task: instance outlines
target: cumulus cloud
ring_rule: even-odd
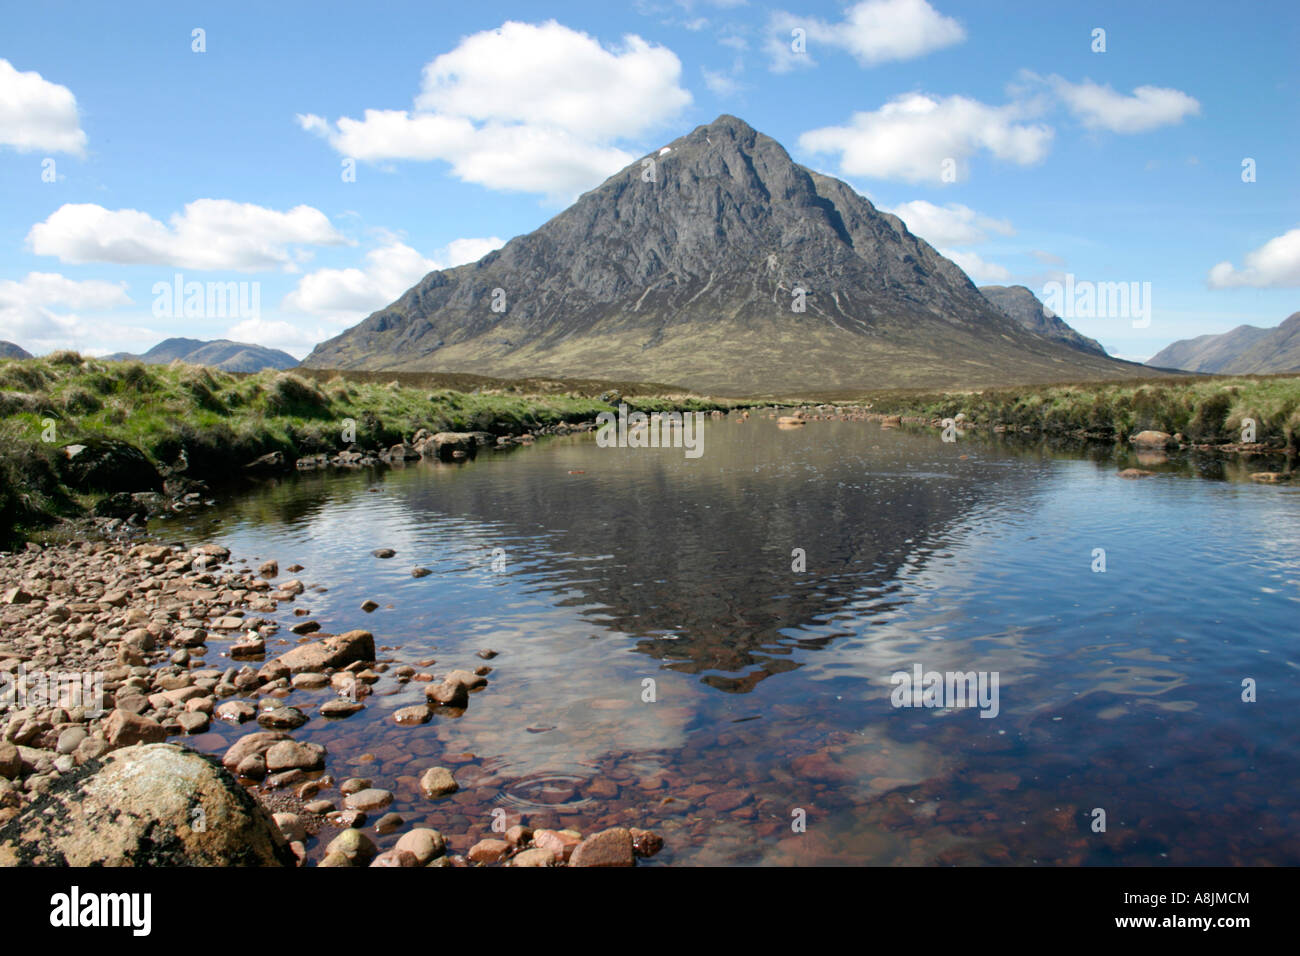
[[[1266,242],[1263,246],[1246,254],[1243,267],[1239,270],[1229,261],[1220,262],[1210,270],[1208,277],[1209,287],[1217,289],[1244,287],[1265,288],[1269,287],[1282,288],[1300,287],[1300,228],[1296,228]]]
[[[9,146],[23,152],[38,150],[84,155],[87,137],[80,126],[75,96],[67,87],[45,80],[38,72],[19,72],[8,60],[0,59],[0,146]]]
[[[333,123],[313,113],[296,117],[302,129],[323,136],[339,154],[369,161],[398,159],[446,161],[459,179],[499,190],[540,193],[560,199],[593,186],[636,158],[615,143],[640,135],[676,117],[692,98],[679,84],[682,63],[672,51],[629,34],[618,48],[606,48],[589,35],[550,21],[537,25],[514,22],[464,38],[457,47],[426,64],[413,110],[366,109],[361,120],[343,116]]]
[[[1120,133],[1136,133],[1178,123],[1188,116],[1199,114],[1200,104],[1196,99],[1179,90],[1146,85],[1135,88],[1131,96],[1118,92],[1107,85],[1101,85],[1086,79],[1079,83],[1071,83],[1057,75],[1048,78],[1053,90],[1066,106],[1086,127]]]
[[[1006,236],[1014,235],[1015,231],[1010,222],[982,215],[964,205],[956,203],[939,206],[924,200],[914,200],[883,210],[901,218],[911,232],[936,246],[969,245],[985,241],[991,233]]]
[[[326,316],[336,322],[355,320],[357,314],[367,314],[391,303],[430,272],[475,261],[505,243],[497,237],[456,239],[432,258],[428,258],[404,243],[394,240],[366,253],[365,268],[323,269],[304,275],[282,302],[284,311]]]
[[[856,112],[847,124],[813,130],[803,133],[798,142],[803,149],[816,154],[838,154],[841,172],[848,175],[929,183],[965,180],[969,157],[981,150],[1018,165],[1031,165],[1041,161],[1048,153],[1054,132],[1050,126],[1025,123],[1026,106],[1016,103],[995,107],[964,96],[951,96],[941,99],[917,92],[898,96],[874,112]],[[952,179],[943,178],[948,167],[952,169]]]
[[[976,283],[999,283],[1007,281],[1011,275],[1010,271],[1001,265],[987,261],[974,252],[967,250],[938,249],[940,253],[955,263]]]
[[[202,270],[258,271],[277,268],[296,272],[298,263],[310,255],[302,246],[343,244],[347,241],[332,225],[324,213],[305,204],[284,212],[229,200],[202,199],[189,203],[166,224],[141,211],[130,209],[110,210],[95,204],[65,204],[30,230],[26,241],[35,254],[54,256],[64,263],[102,263],[169,266]]]
[[[892,61],[908,60],[963,41],[967,35],[960,23],[939,13],[925,0],[864,0],[847,9],[841,21],[834,23],[781,11],[774,13],[769,20],[767,48],[772,71],[781,72],[815,65],[815,53],[822,48],[838,49],[852,54],[864,68]],[[805,52],[795,52],[792,45],[792,31],[803,29]]]
[[[85,333],[88,327],[75,310],[109,309],[132,304],[125,284],[94,280],[73,280],[59,274],[32,272],[21,280],[0,280],[0,339],[19,342],[34,351],[49,343],[57,343]]]

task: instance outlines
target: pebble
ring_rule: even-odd
[[[387,790],[376,788],[370,788],[346,795],[343,806],[347,809],[369,811],[374,811],[382,809],[390,805],[394,799],[394,794]]]
[[[209,715],[200,711],[189,711],[179,715],[177,719],[186,735],[195,735],[208,731],[210,724]]]
[[[549,851],[555,863],[567,863],[575,848],[581,841],[580,835],[571,831],[558,831],[547,829],[541,829],[534,832],[532,839],[534,846]]]
[[[632,836],[628,828],[616,827],[598,832],[586,838],[574,848],[568,864],[574,867],[624,867],[636,865]]]
[[[78,747],[87,737],[87,729],[80,727],[73,727],[62,731],[59,735],[55,749],[60,754],[66,755],[74,753]]]
[[[341,793],[348,795],[354,794],[373,787],[373,781],[369,778],[348,778],[339,787]]]
[[[364,825],[367,819],[367,815],[364,811],[344,809],[330,814],[328,818],[332,825],[343,828],[356,828]]]
[[[354,828],[345,829],[327,845],[326,855],[338,854],[348,861],[348,865],[365,865],[377,855],[377,848],[371,839],[362,832]]]
[[[506,858],[511,848],[510,844],[503,840],[490,838],[481,840],[470,849],[467,855],[471,862],[483,864],[497,863]]]
[[[341,718],[350,716],[364,709],[364,705],[360,702],[338,699],[323,704],[319,711],[322,716],[333,718]]]
[[[301,819],[297,814],[281,812],[273,814],[273,819],[280,829],[283,835],[291,842],[305,842],[307,838],[306,828]]]
[[[285,740],[273,744],[266,752],[265,759],[267,769],[272,772],[295,769],[312,770],[323,768],[327,749],[321,745],[310,742],[302,742]]]
[[[421,789],[427,797],[433,799],[456,792],[459,787],[451,771],[441,767],[427,769],[421,777],[419,783]]]
[[[394,848],[410,852],[415,856],[420,865],[427,865],[434,859],[442,856],[445,852],[445,841],[441,833],[435,829],[423,828],[417,828],[403,835],[397,842]]]
[[[259,714],[257,720],[260,725],[273,729],[292,730],[308,722],[310,718],[295,707],[287,706],[279,706]]]
[[[554,856],[550,850],[542,848],[531,848],[522,851],[509,860],[508,865],[514,867],[546,867],[554,864]]]
[[[420,865],[413,853],[394,848],[380,854],[370,863],[370,867],[416,867]]]
[[[432,717],[428,707],[424,705],[418,705],[402,708],[394,712],[393,717],[394,722],[400,725],[407,726],[420,725],[428,722]]]
[[[216,706],[215,714],[219,719],[237,723],[241,723],[252,719],[257,716],[256,708],[247,702],[241,701],[226,701]]]

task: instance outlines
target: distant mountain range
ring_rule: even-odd
[[[1233,374],[1262,374],[1300,370],[1300,312],[1295,312],[1274,329],[1242,325],[1226,333],[1200,336],[1175,342],[1148,360],[1146,365],[1161,368],[1173,368],[1202,373]]]
[[[0,340],[0,358],[15,359],[32,358],[31,354],[20,347],[10,342]]]
[[[1092,354],[1107,356],[1106,351],[1098,342],[1079,333],[1052,312],[1025,286],[1008,286],[989,285],[978,287],[981,294],[998,308],[1028,330]]]
[[[205,341],[178,337],[165,340],[141,355],[126,353],[115,353],[104,358],[121,361],[137,359],[148,364],[167,364],[175,360],[232,372],[254,372],[266,369],[288,369],[298,366],[298,360],[286,352],[255,345],[224,340]]]
[[[982,295],[962,270],[846,184],[796,164],[779,143],[726,114],[636,161],[530,234],[520,236],[473,264],[432,272],[399,299],[333,339],[320,344],[302,364],[319,368],[464,372],[510,377],[535,375],[669,382],[699,391],[753,395],[906,386],[969,386],[1150,376],[1146,366],[1108,358],[1097,345],[1045,317],[1010,317]]]

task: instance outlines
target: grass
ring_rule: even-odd
[[[87,359],[64,351],[41,358],[0,361],[0,541],[14,541],[60,517],[81,514],[95,499],[62,484],[59,448],[89,438],[112,438],[138,447],[157,467],[173,464],[183,452],[188,462],[187,476],[217,482],[241,473],[243,464],[275,450],[291,458],[342,449],[345,421],[354,421],[357,446],[370,449],[396,444],[422,427],[434,432],[475,430],[515,434],[553,424],[588,420],[621,401],[643,411],[726,409],[754,404],[746,401],[719,401],[663,385],[549,378],[512,381],[459,373],[291,371],[236,375],[177,363],[161,366]],[[1256,420],[1256,440],[1295,452],[1300,441],[1300,375],[1193,377],[940,391],[891,389],[865,393],[823,393],[822,399],[871,404],[875,412],[943,418],[962,413],[977,423],[1118,440],[1147,429],[1181,433],[1194,442],[1241,442],[1244,418]]]
[[[343,449],[345,422],[354,421],[357,446],[372,450],[407,440],[417,431],[484,431],[511,435],[558,423],[588,420],[620,400],[645,411],[725,408],[731,405],[653,385],[536,379],[510,383],[479,376],[439,376],[414,373],[341,373],[304,370],[235,374],[175,363],[166,366],[89,359],[64,351],[41,358],[0,361],[0,540],[12,540],[59,517],[80,514],[89,500],[59,482],[59,448],[89,438],[115,438],[139,448],[157,466],[172,465],[183,452],[188,462],[187,477],[216,481],[239,473],[243,464],[275,450],[291,458]]]
[[[963,413],[978,424],[1026,427],[1049,434],[1076,434],[1122,441],[1144,429],[1183,434],[1190,442],[1219,444],[1242,441],[1243,420],[1254,419],[1257,441],[1295,451],[1300,443],[1300,375],[1291,374],[1264,376],[1222,376],[1173,380],[1166,378],[1132,382],[1071,384],[998,388],[975,391],[924,392],[891,390],[856,396],[855,401],[871,403],[874,412],[944,418]]]

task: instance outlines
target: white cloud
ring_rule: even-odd
[[[1240,287],[1263,288],[1267,287],[1288,288],[1300,287],[1300,228],[1296,228],[1266,242],[1263,246],[1246,254],[1243,268],[1238,270],[1227,260],[1216,265],[1209,271],[1208,282],[1211,288],[1218,289]]]
[[[228,200],[200,199],[188,204],[165,224],[140,211],[131,209],[111,210],[95,204],[65,204],[30,230],[26,240],[35,254],[55,256],[64,263],[103,263],[157,265],[204,270],[256,271],[277,268],[297,272],[297,263],[309,254],[299,246],[343,244],[347,241],[318,209],[303,205],[285,212]]]
[[[1185,117],[1199,113],[1200,105],[1196,99],[1176,89],[1151,86],[1136,87],[1131,95],[1123,95],[1107,85],[1103,86],[1086,79],[1075,85],[1058,76],[1048,79],[1054,91],[1072,113],[1088,128],[1103,129],[1119,133],[1135,133],[1181,122]]]
[[[69,279],[59,274],[31,272],[21,280],[0,280],[0,339],[19,342],[34,351],[47,343],[57,343],[84,333],[89,329],[86,323],[71,310],[106,309],[133,304],[124,284],[95,280],[80,281]]]
[[[901,218],[911,232],[935,246],[968,245],[985,241],[991,233],[1006,236],[1014,235],[1015,231],[1009,221],[996,219],[979,214],[965,205],[955,203],[939,206],[924,200],[914,200],[883,210]]]
[[[79,124],[76,98],[68,88],[46,80],[37,72],[19,72],[8,60],[0,59],[0,146],[10,146],[20,151],[39,150],[84,155],[87,137]]]
[[[1021,123],[1027,108],[1017,103],[996,107],[960,95],[939,99],[918,92],[898,96],[874,112],[856,112],[847,125],[812,130],[800,135],[799,146],[812,153],[839,154],[842,174],[919,182],[942,182],[947,160],[951,162],[956,181],[966,178],[968,157],[983,149],[998,158],[1024,166],[1040,162],[1048,152],[1054,131],[1047,125]]]
[[[955,263],[976,283],[998,283],[1007,281],[1011,275],[1010,271],[1001,265],[987,261],[974,252],[957,250],[939,249],[940,253]]]
[[[1066,261],[1064,258],[1044,250],[1035,249],[1030,251],[1030,255],[1042,263],[1049,266],[1064,266]]]
[[[504,241],[496,237],[456,239],[432,258],[427,258],[409,246],[394,240],[367,253],[365,268],[322,269],[303,276],[296,287],[285,297],[281,306],[285,311],[326,316],[334,323],[354,321],[359,314],[368,314],[391,303],[430,272],[474,261],[503,245]]]
[[[298,115],[301,128],[325,137],[340,154],[368,161],[395,159],[447,161],[458,178],[499,190],[541,193],[561,199],[593,186],[634,159],[636,155],[614,145],[617,141],[640,135],[676,117],[692,98],[679,84],[681,63],[673,51],[628,34],[621,47],[606,49],[596,39],[552,21],[537,25],[509,21],[497,29],[465,37],[456,48],[426,64],[413,111],[366,109],[362,120],[342,116],[334,124],[315,114]]]
[[[769,36],[766,46],[771,58],[771,68],[777,72],[816,65],[814,56],[820,47],[840,49],[852,54],[864,68],[887,62],[912,59],[936,50],[962,42],[967,34],[956,20],[939,14],[926,0],[864,0],[846,10],[844,19],[836,24],[812,17],[803,17],[782,11],[775,12],[769,20]],[[797,53],[792,48],[792,30],[803,29],[806,43],[805,52]]]
[[[706,86],[715,95],[721,97],[730,97],[744,90],[746,86],[739,78],[743,72],[744,68],[743,60],[739,57],[734,60],[730,71],[712,70],[705,68],[701,70]]]

